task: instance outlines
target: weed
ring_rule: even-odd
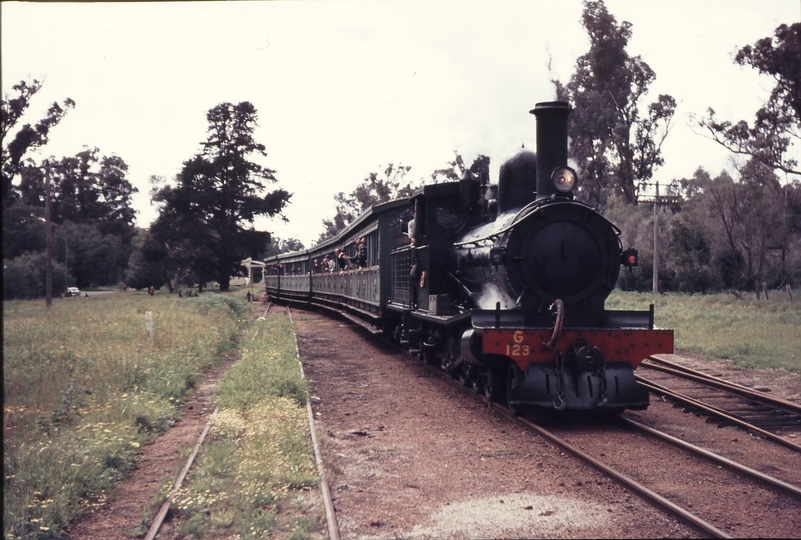
[[[219,384],[215,397],[220,408],[213,420],[209,443],[202,448],[195,468],[176,499],[176,505],[185,518],[185,534],[213,537],[228,527],[238,530],[243,539],[278,535],[296,538],[321,538],[325,534],[323,516],[314,514],[298,520],[297,515],[306,511],[304,498],[294,496],[318,485],[319,480],[314,462],[305,408],[306,382],[300,375],[292,331],[286,316],[276,315],[257,322],[259,332],[248,331],[249,338],[242,340],[239,353],[240,359]]]

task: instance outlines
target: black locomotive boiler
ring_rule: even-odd
[[[546,102],[535,105],[537,140],[536,154],[523,147],[502,165],[497,185],[467,173],[459,182],[428,185],[417,190],[410,199],[373,207],[340,235],[309,250],[268,259],[267,293],[274,298],[308,303],[337,310],[379,328],[426,362],[438,365],[461,381],[515,411],[531,407],[615,412],[648,407],[648,392],[634,380],[634,370],[647,355],[673,352],[673,331],[654,329],[653,305],[649,311],[610,311],[604,304],[615,285],[621,268],[637,265],[637,251],[622,248],[619,230],[593,207],[575,200],[576,174],[567,164],[569,104],[562,102]],[[352,253],[369,242],[372,254],[357,268],[340,268],[333,272],[319,271],[328,252]]]

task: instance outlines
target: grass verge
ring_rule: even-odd
[[[41,301],[5,301],[3,325],[4,477],[3,509],[5,538],[60,538],[66,526],[82,513],[103,503],[112,484],[124,478],[136,460],[137,449],[156,433],[162,432],[174,422],[179,404],[195,384],[202,372],[223,359],[234,347],[247,321],[247,303],[227,295],[209,294],[190,299],[180,299],[173,295],[129,292],[56,300],[48,311]],[[146,312],[152,315],[152,338],[148,337]]]
[[[675,349],[703,353],[710,356],[728,359],[743,367],[763,369],[782,369],[801,375],[801,303],[798,299],[800,291],[794,291],[795,302],[790,302],[785,293],[773,293],[768,300],[757,301],[752,295],[740,300],[731,295],[693,295],[674,293],[656,296],[651,294],[616,291],[608,299],[606,305],[607,309],[647,309],[652,302],[655,306],[655,322],[658,327],[675,329]]]
[[[307,381],[301,377],[297,361],[293,333],[287,317],[281,314],[272,314],[254,322],[240,346],[240,359],[221,381],[214,396],[220,411],[213,420],[209,437],[174,504],[182,533],[194,538],[214,538],[234,534],[243,539],[271,537],[294,539],[307,538],[324,538],[326,534],[324,514],[316,488],[318,481],[305,406]]]

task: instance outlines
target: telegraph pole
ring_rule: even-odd
[[[659,294],[658,276],[659,260],[658,237],[658,209],[660,205],[678,206],[679,202],[679,197],[675,195],[668,195],[660,196],[659,191],[659,183],[655,182],[655,197],[639,197],[640,202],[653,202],[653,221],[654,225],[653,232],[653,265],[652,292],[655,296]]]
[[[49,163],[45,167],[46,174],[45,183],[45,215],[46,237],[46,308],[49,309],[52,303],[52,241],[51,218],[51,169]]]
[[[658,260],[659,262],[658,253],[658,217],[659,183],[656,181],[656,193],[654,203],[654,224],[653,237],[654,241],[653,254],[653,266],[652,289],[652,294],[657,295],[659,294],[658,283]]]

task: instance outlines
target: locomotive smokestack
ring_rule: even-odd
[[[572,109],[567,102],[555,101],[537,103],[530,113],[536,116],[536,136],[537,146],[536,150],[537,162],[536,167],[537,189],[536,199],[550,198],[556,191],[551,178],[553,171],[558,167],[567,166],[567,135],[568,117]]]

